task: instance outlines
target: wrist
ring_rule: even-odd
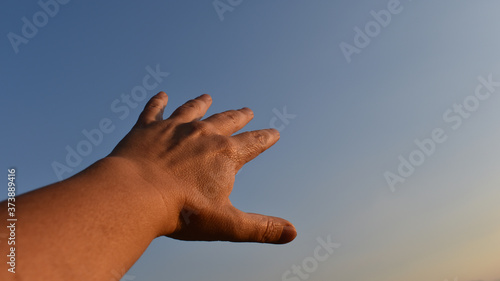
[[[129,202],[122,202],[122,204],[136,207],[135,212],[143,215],[140,215],[146,224],[153,229],[155,237],[168,235],[174,232],[177,228],[177,223],[182,206],[174,192],[168,192],[169,188],[169,184],[166,179],[157,179],[150,170],[147,170],[144,166],[119,156],[107,156],[94,164],[108,176],[110,180],[116,182],[121,192],[126,192]]]

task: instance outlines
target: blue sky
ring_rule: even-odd
[[[15,47],[9,40],[9,32],[22,36],[23,17],[33,23],[33,16],[43,10],[35,1],[5,2],[1,11],[1,114],[4,126],[0,156],[2,170],[16,166],[21,193],[58,181],[53,162],[65,164],[66,146],[74,150],[85,137],[81,131],[98,128],[104,118],[115,127],[70,171],[61,176],[66,178],[105,156],[130,129],[148,98],[162,89],[170,95],[166,116],[186,100],[204,93],[212,94],[214,102],[208,114],[246,106],[255,111],[255,118],[245,130],[267,128],[284,108],[296,117],[283,124],[279,143],[244,167],[238,175],[231,201],[242,210],[284,217],[294,223],[298,231],[297,240],[286,246],[175,241],[167,238],[157,239],[122,280],[285,280],[282,275],[296,265],[309,275],[290,274],[286,278],[297,280],[497,280],[500,243],[499,208],[500,128],[500,88],[476,105],[473,97],[482,77],[500,81],[499,3],[492,1],[345,1],[219,1],[232,7],[220,17],[211,1],[68,1],[28,40]],[[388,172],[398,175],[399,155],[406,159],[418,148],[413,141],[431,138],[434,129],[442,129],[447,138],[435,148],[403,183],[398,182],[393,193],[383,175]],[[390,22],[369,37],[370,42],[347,60],[340,47],[342,41],[355,47],[356,26],[362,30],[374,20],[371,11],[379,12],[397,6],[398,13],[391,14]],[[170,73],[133,106],[128,106],[120,99],[142,84],[148,67]],[[466,100],[471,110],[457,130],[442,115]],[[341,245],[323,261],[312,261],[319,240],[328,238]],[[116,106],[127,106],[128,114],[117,112]],[[482,94],[489,89],[483,85]]]

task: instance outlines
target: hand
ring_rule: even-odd
[[[220,113],[201,120],[212,102],[211,96],[205,94],[182,105],[167,119],[163,121],[163,111],[167,104],[168,96],[161,91],[148,102],[131,132],[122,140],[108,157],[120,158],[133,166],[142,182],[142,186],[150,187],[162,197],[165,210],[159,234],[182,240],[196,240],[211,241],[218,240],[238,242],[256,242],[282,244],[292,241],[296,236],[296,230],[291,223],[281,218],[243,212],[233,206],[229,199],[235,179],[235,175],[241,167],[277,142],[279,138],[279,132],[273,128],[242,133],[232,136],[236,132],[244,127],[253,117],[253,112],[247,108]]]

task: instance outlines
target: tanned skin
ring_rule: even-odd
[[[118,280],[139,258],[154,238],[165,236],[182,240],[252,242],[281,244],[291,242],[296,236],[296,230],[290,222],[281,218],[243,212],[233,206],[229,199],[235,179],[235,175],[241,167],[277,142],[280,136],[278,130],[266,129],[235,134],[253,118],[253,112],[247,108],[227,111],[202,119],[212,102],[211,96],[205,94],[182,105],[167,119],[163,120],[163,112],[169,97],[161,91],[148,102],[133,128],[108,156],[98,161],[83,171],[70,178],[18,196],[16,200],[16,274],[8,272],[7,257],[8,246],[5,240],[1,241],[2,256],[1,261],[0,280],[49,280],[53,281],[86,280]],[[0,204],[0,220],[7,222],[7,202],[3,200]],[[1,237],[8,237],[9,231],[6,227],[1,227],[0,232]]]

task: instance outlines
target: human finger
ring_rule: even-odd
[[[253,117],[253,111],[246,107],[238,110],[231,110],[216,114],[213,115],[203,120],[203,122],[211,123],[218,132],[223,135],[231,135],[243,128]]]
[[[186,123],[198,120],[202,118],[210,106],[212,102],[212,98],[208,94],[204,94],[200,96],[185,103],[175,110],[172,114],[168,119],[177,120],[181,122]]]
[[[239,168],[256,157],[263,152],[273,145],[279,140],[280,136],[279,131],[275,129],[264,129],[260,130],[252,131],[241,133],[232,137],[237,147],[238,159],[240,159]]]
[[[153,122],[163,120],[163,113],[168,101],[168,95],[164,92],[160,92],[152,97],[148,102],[141,113],[135,126],[144,126]]]

